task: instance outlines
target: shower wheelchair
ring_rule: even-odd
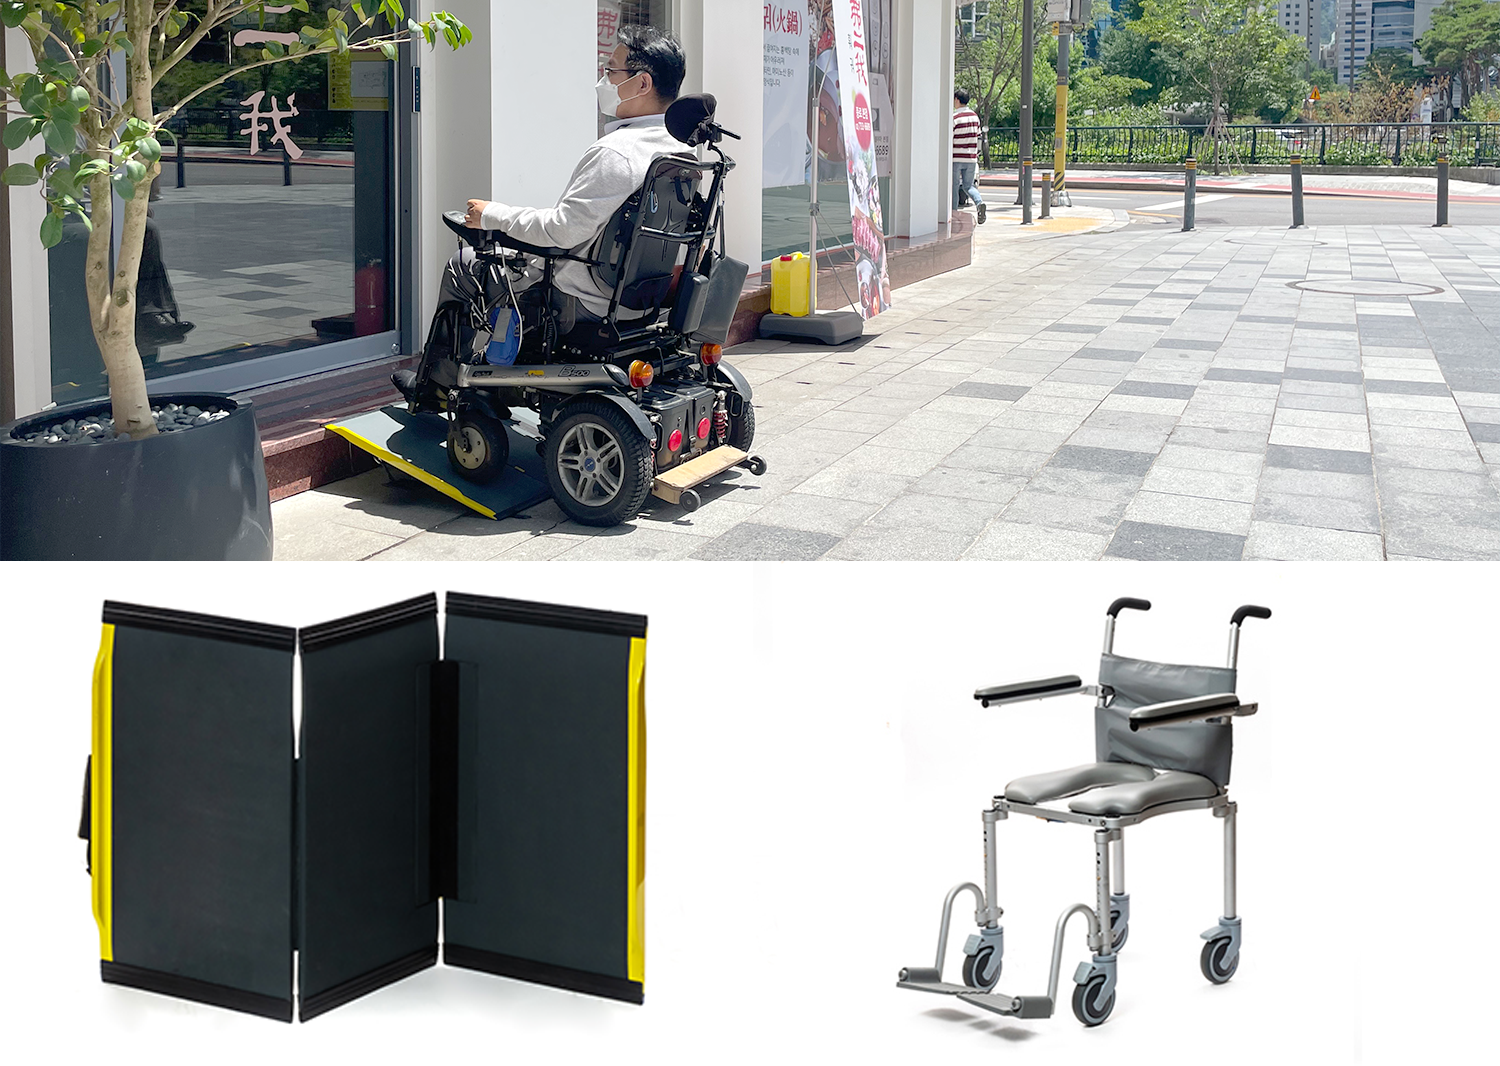
[[[724,255],[723,182],[734,163],[718,148],[720,138],[737,136],[714,122],[715,98],[700,93],[675,100],[665,115],[665,126],[687,149],[704,145],[713,157],[701,160],[689,151],[654,159],[641,186],[616,213],[587,252],[530,245],[501,231],[468,228],[462,212],[445,212],[444,222],[473,252],[474,271],[490,273],[492,297],[480,283],[467,301],[448,301],[437,309],[419,366],[392,376],[413,414],[430,412],[448,419],[448,463],[461,478],[482,483],[501,475],[507,464],[512,407],[535,411],[545,477],[560,508],[578,523],[608,527],[637,517],[648,493],[693,511],[701,502],[695,487],[737,465],[762,475],[767,463],[749,452],[756,431],[751,385],[721,354],[749,268]],[[596,321],[553,282],[558,262],[584,262],[611,294],[606,316]]]
[[[1244,605],[1232,614],[1225,667],[1177,665],[1122,657],[1113,652],[1116,619],[1121,609],[1150,610],[1150,601],[1121,597],[1107,609],[1098,684],[1086,685],[1074,675],[982,688],[973,694],[984,708],[1077,693],[1095,696],[1095,762],[1012,780],[984,813],[985,889],[967,882],[952,887],[944,902],[934,966],[902,968],[897,983],[899,988],[947,995],[997,1014],[1026,1018],[1050,1018],[1056,1005],[1065,927],[1074,914],[1085,916],[1091,960],[1080,964],[1073,976],[1072,1010],[1080,1022],[1091,1027],[1105,1022],[1115,1006],[1117,957],[1128,937],[1130,901],[1124,882],[1124,830],[1161,814],[1206,809],[1223,821],[1223,913],[1216,925],[1201,934],[1200,971],[1214,985],[1230,981],[1239,963],[1241,923],[1236,904],[1236,804],[1227,797],[1232,750],[1232,718],[1255,714],[1258,708],[1235,695],[1240,628],[1246,618],[1270,619],[1269,608]],[[1046,995],[1009,995],[998,992],[1004,944],[997,893],[996,826],[1013,813],[1093,827],[1097,892],[1095,906],[1077,903],[1063,911],[1056,924]],[[953,903],[966,890],[975,897],[978,932],[965,941],[961,985],[942,981]]]

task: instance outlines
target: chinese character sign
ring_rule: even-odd
[[[800,184],[806,181],[809,152],[807,132],[809,59],[806,21],[800,0],[790,0],[790,4],[768,3],[764,4],[763,163],[763,187],[768,188]]]
[[[597,54],[598,76],[602,77],[612,53],[618,42],[617,33],[621,23],[621,5],[613,0],[599,0],[597,12]]]
[[[859,288],[858,300],[860,313],[867,319],[890,307],[891,300],[885,253],[873,123],[861,0],[833,0],[835,49],[838,60],[842,134],[845,151],[853,239]]]
[[[240,131],[242,135],[249,135],[251,139],[250,155],[258,154],[260,150],[260,137],[262,133],[271,132],[271,144],[281,144],[292,159],[300,159],[303,152],[291,139],[286,123],[289,118],[297,116],[299,112],[295,105],[295,92],[287,97],[285,111],[281,107],[273,95],[269,111],[261,111],[261,104],[266,94],[262,89],[241,102],[249,111],[241,113],[237,117],[248,122],[248,126]],[[267,125],[266,119],[270,119],[270,126]]]

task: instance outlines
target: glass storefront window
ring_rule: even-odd
[[[762,246],[765,260],[809,247],[810,178],[816,170],[819,215],[818,244],[822,250],[852,245],[846,167],[839,127],[839,109],[831,0],[784,0],[765,3],[766,90]],[[894,119],[891,38],[891,0],[863,0],[877,157],[882,216],[886,237],[892,234],[890,150]],[[800,93],[805,80],[792,64],[806,64],[806,104],[801,106]],[[786,180],[800,170],[797,181]],[[790,91],[796,101],[783,99]],[[798,129],[805,117],[806,130]]]
[[[139,283],[138,344],[150,379],[390,332],[396,325],[393,168],[394,66],[376,52],[316,57],[252,70],[198,96],[167,125],[161,174],[151,189],[150,218]],[[49,258],[54,398],[62,402],[105,392],[101,361],[89,327],[83,284],[84,226],[75,220]],[[236,65],[254,61],[267,40],[285,40],[304,24],[323,21],[331,0],[311,0],[308,11],[245,16],[212,33],[157,86],[157,105],[167,106]]]

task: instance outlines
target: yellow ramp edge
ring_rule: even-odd
[[[629,659],[628,731],[627,860],[627,975],[629,980],[644,984],[645,790],[646,745],[645,726],[645,638],[632,638]]]
[[[104,624],[94,671],[92,697],[92,728],[90,837],[93,911],[100,935],[100,958],[112,962],[112,665],[114,625]]]

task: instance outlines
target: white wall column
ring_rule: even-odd
[[[9,379],[0,383],[0,387],[12,396],[16,418],[31,414],[51,403],[50,314],[48,257],[39,240],[39,228],[46,209],[36,186],[0,186],[0,195],[7,195],[10,224],[10,260],[0,265],[11,299],[13,369]],[[7,69],[12,75],[34,70],[29,40],[20,29],[4,29]],[[39,141],[33,141],[8,154],[11,162],[28,160],[40,152]]]
[[[950,107],[942,106],[951,90],[952,10],[950,0],[896,0],[893,12],[893,47],[897,91],[895,132],[893,140],[894,234],[900,237],[924,236],[936,231],[940,218],[939,209],[947,183],[939,180],[940,168],[949,165],[948,147],[951,137]],[[944,78],[944,52],[950,57]]]
[[[742,140],[725,139],[721,147],[738,164],[726,181],[725,216],[728,254],[749,264],[752,280],[762,264],[762,207],[761,186],[763,143],[763,32],[764,4],[759,0],[674,0],[672,17],[674,30],[684,47],[688,66],[682,93],[707,92],[718,98],[717,121],[726,128],[741,135]]]
[[[939,148],[937,163],[938,170],[937,189],[938,194],[937,217],[939,223],[949,223],[952,215],[952,92],[955,81],[955,35],[954,14],[948,3],[943,3],[938,11],[940,56],[937,99]]]

